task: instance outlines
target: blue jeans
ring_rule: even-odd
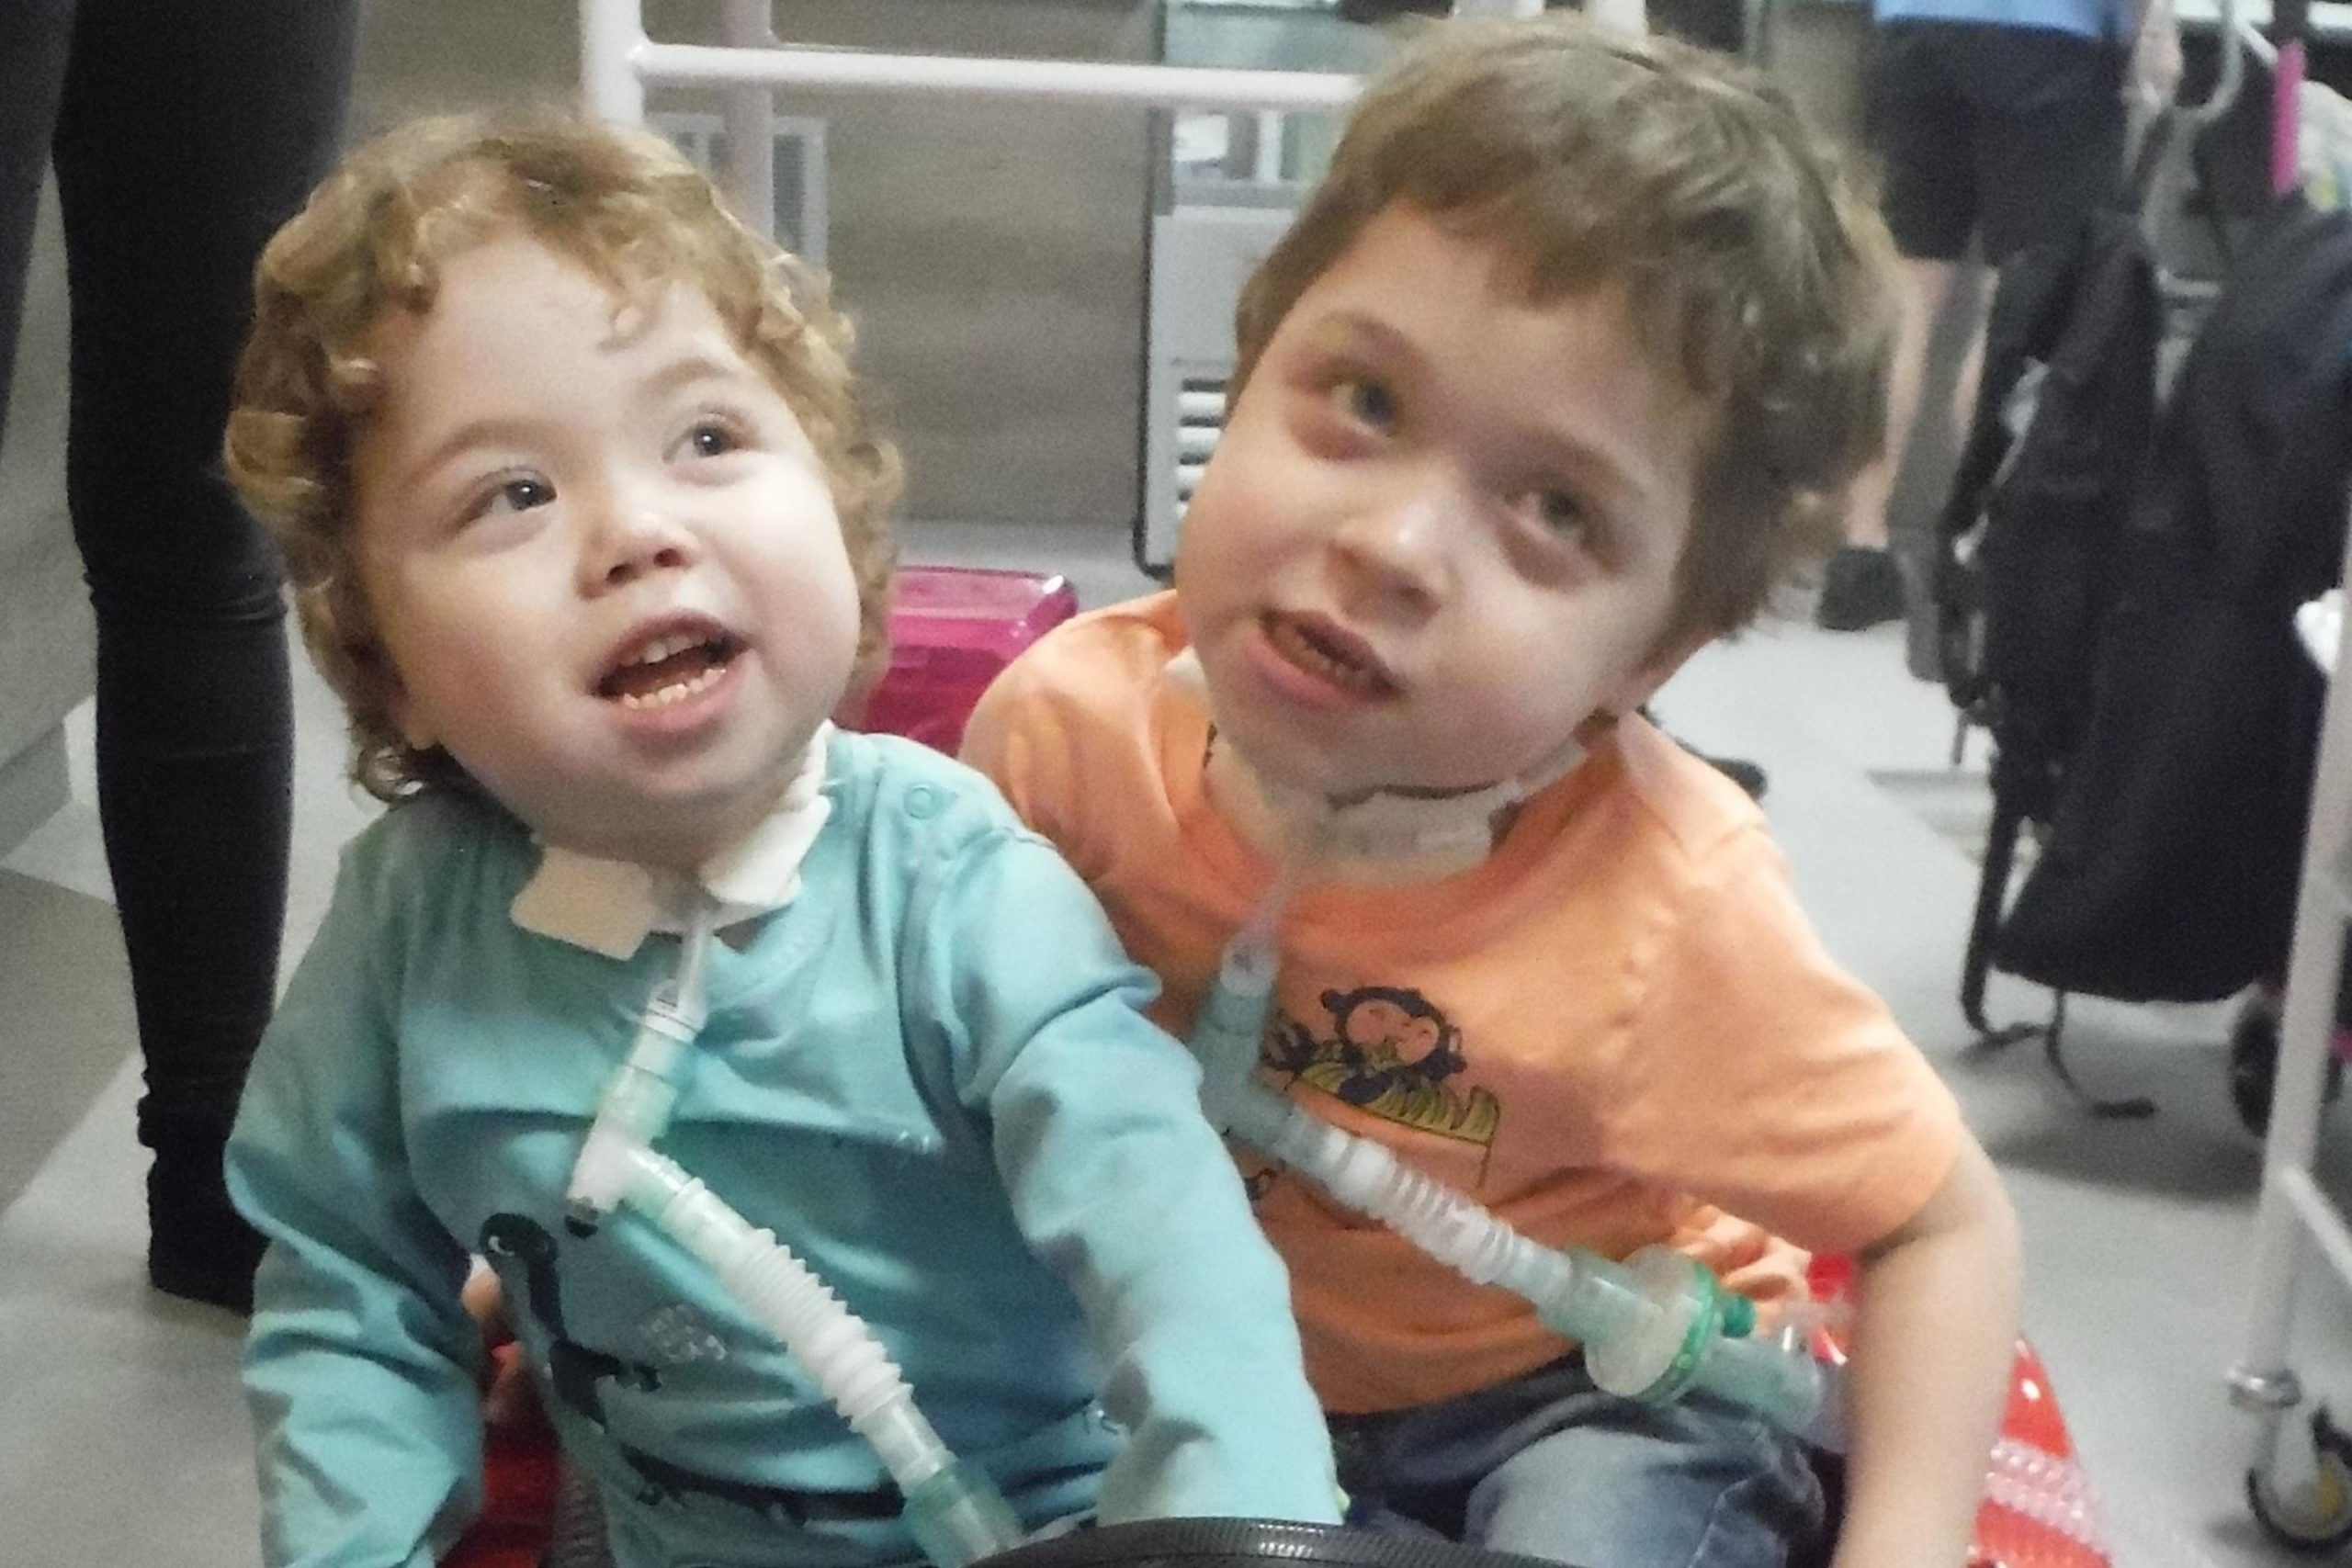
[[[1351,1524],[1426,1535],[1593,1568],[1776,1568],[1822,1558],[1827,1528],[1825,1494],[1804,1445],[1733,1406],[1702,1397],[1656,1409],[1600,1392],[1573,1356],[1502,1385],[1432,1405],[1371,1416],[1329,1419],[1340,1481],[1351,1497]]]

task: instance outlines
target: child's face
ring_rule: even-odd
[[[1331,795],[1384,787],[1471,788],[1513,776],[1552,756],[1595,712],[1635,706],[1681,660],[1656,654],[1690,521],[1704,412],[1639,354],[1615,290],[1529,305],[1502,246],[1449,233],[1412,208],[1382,212],[1280,321],[1234,412],[1184,520],[1175,570],[1182,609],[1224,727],[1258,771],[1289,786]]]
[[[412,745],[439,745],[546,840],[588,852],[676,866],[693,865],[756,823],[775,804],[815,728],[838,704],[854,659],[860,617],[855,583],[825,475],[797,418],[696,288],[677,285],[627,304],[590,274],[530,240],[507,237],[448,260],[431,311],[389,318],[374,336],[386,391],[356,458],[360,572],[400,684],[393,714]]]

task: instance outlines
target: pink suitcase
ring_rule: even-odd
[[[888,670],[857,711],[837,716],[847,728],[904,736],[955,754],[969,715],[988,683],[1022,650],[1078,610],[1076,593],[1063,576],[990,569],[912,566],[899,569],[890,626],[891,653]]]

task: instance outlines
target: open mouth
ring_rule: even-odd
[[[730,663],[744,651],[745,643],[726,631],[694,629],[659,634],[623,652],[594,687],[597,695],[632,710],[663,707],[694,697],[721,679]]]
[[[1347,694],[1370,698],[1386,698],[1399,694],[1397,682],[1364,641],[1329,624],[1315,619],[1270,613],[1261,619],[1262,629],[1272,648],[1286,662]]]

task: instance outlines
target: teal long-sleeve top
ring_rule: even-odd
[[[1232,1163],[1200,1113],[1191,1057],[1139,1015],[1152,982],[1125,957],[1091,893],[974,773],[911,744],[843,734],[833,741],[825,788],[833,810],[805,860],[797,899],[711,946],[707,1022],[663,1151],[800,1257],[877,1333],[949,1448],[989,1470],[1031,1526],[1093,1508],[1106,1520],[1170,1514],[1334,1517],[1329,1443],[1303,1373],[1281,1265],[1257,1232]],[[570,1461],[595,1477],[620,1568],[865,1564],[912,1559],[876,1461],[800,1370],[684,1249],[628,1208],[583,1237],[564,1225],[564,1189],[599,1098],[678,950],[662,935],[619,961],[522,930],[508,910],[539,859],[524,829],[488,802],[446,794],[394,807],[346,849],[331,908],[258,1053],[230,1153],[232,1192],[268,1240],[246,1361],[271,1568],[424,1568],[478,1506],[478,1330],[458,1303],[470,1253],[492,1260]]]

